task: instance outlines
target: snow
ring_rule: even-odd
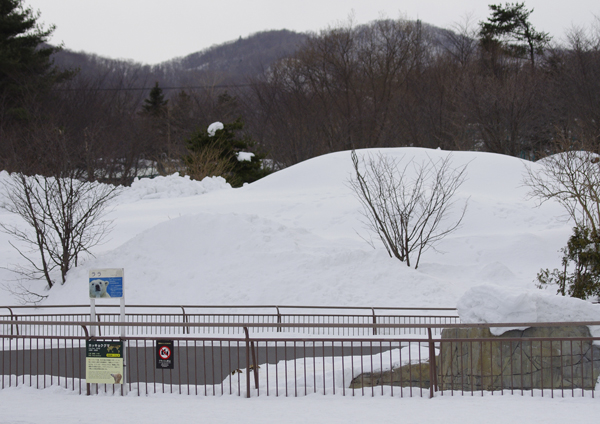
[[[119,201],[123,203],[133,202],[146,199],[155,199],[176,198],[201,195],[214,190],[231,189],[231,187],[223,177],[206,177],[200,181],[193,180],[188,176],[181,176],[177,173],[167,176],[158,176],[152,179],[144,178],[142,179],[136,178],[130,187],[124,190],[121,195]]]
[[[87,396],[70,395],[62,389],[56,388],[41,390],[20,387],[0,390],[0,415],[4,424],[57,423],[72,424],[84,422],[90,424],[103,424],[109,421],[120,420],[142,422],[171,422],[181,424],[202,422],[221,423],[237,422],[271,424],[311,422],[315,423],[344,424],[355,422],[390,424],[399,422],[417,423],[442,422],[446,424],[503,424],[507,422],[526,422],[532,424],[563,423],[578,421],[593,421],[597,418],[598,399],[586,398],[560,398],[498,395],[490,396],[445,396],[432,399],[418,397],[408,398],[333,396],[311,395],[299,398],[271,397],[241,399],[236,396],[211,397],[207,398],[183,395],[159,395],[147,397]]]
[[[207,131],[210,137],[214,136],[216,132],[216,131],[224,129],[224,127],[223,123],[217,121],[213,123],[208,126]]]
[[[551,201],[538,206],[522,183],[526,165],[537,171],[544,165],[511,157],[479,152],[453,152],[414,148],[360,150],[358,156],[384,154],[403,160],[434,160],[451,155],[453,167],[467,166],[467,178],[457,194],[459,203],[468,199],[468,208],[461,227],[424,255],[417,271],[388,256],[381,244],[373,238],[375,249],[364,240],[371,238],[363,223],[361,208],[348,183],[353,171],[349,151],[321,156],[274,173],[254,183],[233,190],[221,177],[197,181],[178,175],[137,180],[116,198],[107,216],[114,228],[107,241],[91,250],[95,257],[82,258],[79,266],[68,273],[67,282],[48,291],[47,304],[88,304],[88,270],[94,268],[125,268],[125,293],[128,304],[160,304],[247,305],[260,304],[407,307],[458,307],[462,320],[474,322],[497,322],[596,319],[598,306],[535,289],[535,276],[540,269],[560,266],[560,252],[571,232],[572,223],[565,221],[563,208]],[[247,422],[297,422],[309,420],[321,422],[396,422],[399,413],[415,422],[502,422],[515,418],[533,423],[595,418],[597,400],[585,398],[553,399],[487,395],[483,398],[437,396],[433,399],[365,398],[313,395],[300,399],[259,398],[248,401],[232,396],[205,398],[157,394],[147,398],[100,396],[89,398],[56,387],[40,390],[21,387],[0,390],[0,414],[3,422],[28,422],[65,423],[106,421],[106,410],[113,416],[152,420],[176,417],[176,422],[197,422],[199,414],[208,421],[243,420]],[[14,275],[4,268],[25,263],[10,245],[8,236],[0,232],[0,285],[14,285]],[[22,225],[20,218],[0,209],[0,222]],[[9,291],[0,291],[1,306],[18,302]],[[32,291],[43,292],[42,282],[24,282]],[[3,171],[0,180],[9,176]]]
[[[321,156],[282,170],[241,188],[232,189],[220,178],[205,179],[200,182],[176,175],[139,180],[120,194],[107,217],[113,221],[114,229],[105,243],[93,249],[94,257],[84,258],[82,265],[70,271],[65,285],[55,287],[49,293],[48,304],[84,304],[88,302],[87,293],[79,284],[87,279],[89,268],[126,268],[127,303],[146,304],[276,304],[309,305],[452,307],[467,289],[483,283],[496,284],[510,289],[533,288],[538,269],[560,265],[560,250],[570,235],[570,224],[562,219],[564,212],[558,204],[546,203],[539,207],[526,197],[528,190],[521,184],[526,162],[513,157],[484,153],[403,148],[359,151],[361,155],[389,154],[401,160],[424,160],[441,158],[450,154],[454,167],[467,165],[467,179],[457,194],[459,203],[468,199],[469,205],[461,227],[441,242],[436,249],[425,252],[417,271],[390,257],[375,238],[374,249],[364,240],[372,237],[364,226],[360,205],[347,183],[353,172],[349,151]],[[0,234],[1,267],[23,262],[8,243],[8,236]],[[0,304],[10,304],[16,302],[9,293],[0,291]],[[18,218],[0,210],[0,219],[18,223]],[[0,280],[9,283],[14,276],[5,270],[0,270]],[[42,291],[43,283],[35,282],[29,286],[35,291]]]
[[[586,301],[574,298],[558,296],[539,290],[510,290],[498,285],[487,284],[473,287],[466,291],[457,304],[458,313],[462,322],[469,323],[521,323],[573,321],[600,321],[600,305],[592,304]],[[495,327],[490,329],[492,334],[499,335],[509,329],[505,327]],[[600,328],[591,325],[590,329],[593,337],[600,337]],[[522,330],[527,327],[514,327]]]
[[[237,152],[237,160],[241,162],[242,161],[251,161],[255,154],[250,152]]]

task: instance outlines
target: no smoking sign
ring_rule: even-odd
[[[166,360],[170,358],[171,356],[171,351],[170,347],[166,346],[162,346],[159,351],[159,355],[161,359]]]
[[[169,340],[156,340],[156,369],[174,369],[173,352],[173,341]]]

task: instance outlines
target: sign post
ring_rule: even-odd
[[[121,329],[120,334],[123,339],[126,335],[126,330],[124,284],[124,268],[118,268],[116,269],[94,269],[89,271],[89,280],[90,316],[93,323],[96,323],[96,312],[95,308],[97,299],[107,299],[120,298],[120,315]],[[121,341],[121,348],[122,372],[112,373],[120,375],[123,383],[125,383],[126,379],[126,347]],[[96,337],[96,325],[91,325],[90,332],[91,337]],[[127,385],[123,384],[124,393],[125,395],[127,390]],[[86,381],[87,379],[87,369],[86,371]],[[116,385],[121,383],[112,383]]]

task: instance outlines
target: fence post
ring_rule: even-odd
[[[370,308],[372,309],[373,323],[374,324],[373,331],[373,335],[377,335],[377,326],[376,328],[377,321],[376,317],[375,310],[374,308]]]
[[[184,306],[180,306],[181,310],[182,308],[183,319],[183,323],[188,323],[188,318],[186,314]],[[184,333],[190,334],[190,330],[189,326],[184,326]]]
[[[14,335],[14,327],[16,327],[16,335],[19,336],[19,330],[18,325],[11,324],[11,335]],[[15,321],[17,320],[17,316],[15,316],[11,308],[9,307],[7,307],[5,308],[9,310],[11,317],[11,321]]]
[[[250,341],[249,335],[248,328],[244,327],[246,338],[247,370],[247,382],[248,394],[250,385],[249,381],[250,367],[251,365],[253,370],[255,385],[255,389],[258,389],[259,382],[258,379],[258,366],[255,348],[254,341]],[[250,357],[248,354],[248,343],[249,345],[250,353],[252,356],[252,365],[249,364]]]
[[[429,365],[430,365],[429,369],[430,387],[430,398],[434,398],[434,391],[438,391],[437,378],[436,362],[435,351],[435,342],[433,341],[431,327],[428,327],[427,330],[428,334],[429,348]]]
[[[250,398],[250,374],[249,376],[250,370],[250,341],[249,336],[248,327],[244,327],[244,330],[246,338],[246,373],[247,371],[246,380],[247,398]]]
[[[277,311],[277,323],[281,325],[282,319],[279,307],[277,306],[275,306],[275,307]],[[282,330],[280,326],[277,327],[277,332],[281,332]]]

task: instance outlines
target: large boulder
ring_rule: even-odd
[[[590,332],[587,326],[568,327],[533,327],[522,330],[510,330],[498,336],[493,336],[488,328],[466,328],[446,329],[442,330],[440,355],[437,359],[437,369],[439,389],[469,391],[511,389],[519,390],[540,389],[594,389],[600,373],[600,348],[592,344],[591,340],[583,340],[590,337]],[[569,338],[572,340],[549,340],[553,338]],[[455,339],[472,339],[469,341],[459,341]],[[531,338],[541,338],[542,340],[528,340]]]

